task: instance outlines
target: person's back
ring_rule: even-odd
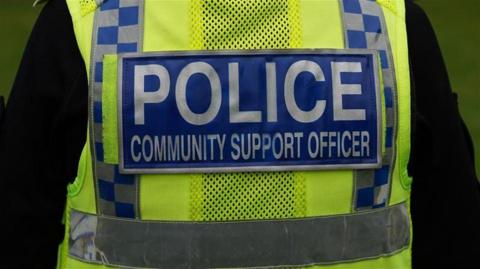
[[[97,268],[97,263],[113,266],[160,268],[177,268],[304,266],[355,268],[410,268],[411,227],[408,214],[410,178],[407,173],[410,142],[410,88],[406,33],[402,2],[341,1],[122,1],[108,0],[96,7],[95,1],[68,1],[80,50],[90,75],[89,126],[90,134],[81,157],[77,179],[69,188],[66,219],[66,233],[59,264],[60,268]],[[414,162],[410,162],[415,180],[432,176],[423,174],[431,167],[418,153],[431,153],[421,143],[427,131],[413,136]],[[472,211],[479,206],[470,166],[454,168],[470,186]],[[461,136],[458,114],[452,109],[450,121],[456,125],[451,134],[462,147],[456,150],[466,152],[465,138]],[[417,104],[413,124],[421,126],[426,107]],[[12,130],[7,130],[1,145],[8,150],[6,143]],[[6,129],[13,117],[7,113]],[[425,97],[416,93],[417,101]],[[478,217],[478,211],[468,215]]]

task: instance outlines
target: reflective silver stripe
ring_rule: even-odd
[[[387,66],[382,66],[383,83],[385,88],[390,88],[392,92],[392,107],[386,107],[386,128],[393,128],[392,135],[392,143],[391,147],[386,147],[383,166],[388,168],[388,173],[384,181],[380,180],[381,184],[375,184],[375,173],[373,169],[371,174],[370,172],[372,185],[365,187],[365,179],[366,171],[358,170],[354,171],[354,196],[352,207],[353,211],[369,210],[373,208],[383,207],[389,203],[391,191],[391,180],[395,164],[396,152],[397,118],[397,105],[396,82],[394,66],[394,61],[386,23],[382,8],[375,0],[339,0],[343,22],[344,38],[346,48],[356,48],[373,49],[385,54],[383,61],[387,62]],[[360,203],[363,205],[358,206],[358,191],[370,189],[373,196],[370,204]],[[378,19],[379,25],[370,23],[366,23],[367,18],[374,19]],[[350,37],[356,37],[365,41],[356,43]],[[350,36],[349,33],[355,32],[355,35]],[[372,27],[379,27],[379,29],[372,29]]]
[[[107,0],[95,0],[99,8],[95,11],[94,26],[92,34],[92,45],[90,75],[89,110],[89,124],[90,138],[94,176],[96,180],[95,186],[97,210],[99,214],[114,216],[118,216],[122,215],[131,218],[140,218],[139,205],[139,183],[138,177],[133,176],[133,184],[118,184],[115,171],[119,169],[117,165],[105,163],[101,156],[104,155],[97,150],[103,151],[103,122],[95,122],[95,104],[102,105],[102,91],[103,81],[95,77],[101,76],[101,70],[97,70],[102,63],[104,55],[122,53],[125,46],[135,46],[134,52],[142,51],[143,47],[143,22],[144,0],[119,0],[117,6],[113,5],[102,10],[101,4],[107,4]],[[126,10],[133,7],[138,8],[138,19],[136,23],[129,21],[121,23],[120,10]],[[109,186],[108,193],[113,194],[109,198],[101,195],[102,190],[99,181],[103,181],[103,186]],[[128,207],[127,215],[121,208]],[[99,40],[99,35],[102,35],[106,40]],[[128,52],[133,52],[131,48]]]
[[[35,1],[32,6],[35,7],[39,5],[48,1],[49,0],[35,0]]]
[[[393,108],[386,108],[386,123],[389,124],[385,127],[394,127],[393,125],[395,121],[394,122],[395,117],[395,113]]]
[[[143,268],[223,268],[289,266],[302,266],[314,264],[327,264],[379,257],[394,254],[408,246],[410,235],[409,219],[406,204],[400,204],[391,207],[348,215],[282,220],[227,222],[174,222],[142,221],[90,215],[72,211],[69,244],[69,256],[86,262],[101,263],[107,265]]]

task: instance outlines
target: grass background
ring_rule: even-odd
[[[447,66],[453,90],[459,94],[459,101],[461,113],[469,128],[476,147],[476,155],[477,173],[480,177],[480,0],[416,0],[418,4],[423,7],[430,19],[436,31]],[[7,97],[20,62],[25,45],[36,18],[42,7],[32,8],[33,0],[0,0],[0,37],[2,41],[0,47],[0,94]]]

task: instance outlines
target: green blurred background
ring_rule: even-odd
[[[469,128],[476,147],[477,173],[480,177],[480,52],[480,0],[419,0],[415,1],[422,6],[428,15],[435,29],[444,55],[453,89],[459,94],[460,110]],[[7,97],[16,73],[29,34],[41,8],[32,8],[33,0],[0,0],[0,36],[3,40],[0,50],[0,94]]]

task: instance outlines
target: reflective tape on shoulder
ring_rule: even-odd
[[[410,223],[405,203],[372,211],[344,215],[296,219],[251,221],[229,222],[169,222],[132,220],[86,214],[75,211],[71,212],[69,247],[69,256],[87,262],[116,266],[142,268],[233,268],[291,266],[300,266],[318,264],[328,264],[373,258],[395,254],[408,246],[410,238]]]

